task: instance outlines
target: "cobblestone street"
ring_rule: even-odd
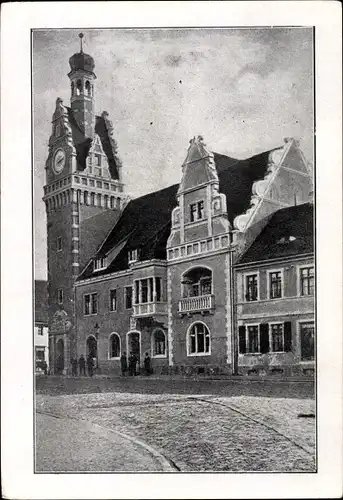
[[[223,396],[221,383],[216,383],[217,391],[194,394],[171,393],[163,392],[164,381],[159,381],[161,394],[148,394],[149,382],[146,393],[131,392],[103,392],[84,394],[54,395],[37,394],[36,405],[39,418],[45,413],[76,419],[127,435],[144,443],[173,464],[174,470],[187,471],[257,471],[308,472],[315,471],[315,404],[312,398],[287,398],[279,391],[280,397],[266,397],[247,395]],[[96,465],[100,470],[121,471],[126,468],[116,466],[118,459],[104,460],[103,456],[108,456],[106,449],[107,443],[100,441],[96,446],[102,463]],[[146,462],[138,459],[132,471],[156,470],[156,461],[148,457]],[[41,453],[46,443],[37,439],[37,455]],[[42,467],[49,467],[46,455]],[[123,447],[117,446],[119,456]],[[200,381],[197,385],[200,391],[202,385]],[[260,388],[255,385],[255,389],[258,393]],[[39,419],[36,425],[39,433]],[[310,417],[298,417],[302,414]],[[86,470],[82,464],[80,470]]]

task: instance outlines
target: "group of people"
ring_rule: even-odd
[[[79,369],[79,374],[80,376],[84,375],[85,377],[86,373],[86,365],[87,367],[87,372],[88,376],[92,377],[94,373],[95,363],[95,358],[90,354],[88,355],[86,360],[83,354],[82,353],[78,361],[74,356],[71,360],[71,368],[72,376],[77,376],[78,374],[78,367]]]
[[[122,376],[126,376],[127,372],[129,376],[137,376],[137,365],[139,361],[138,357],[131,351],[128,359],[125,351],[121,356],[120,360],[121,366],[121,372]],[[147,352],[144,359],[144,371],[146,375],[150,375],[152,373],[151,358]]]

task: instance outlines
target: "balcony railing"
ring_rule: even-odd
[[[149,303],[135,304],[133,306],[133,317],[138,317],[151,316],[163,314],[167,314],[167,303],[163,302],[147,302]]]
[[[215,306],[214,295],[204,295],[200,296],[197,296],[184,298],[179,301],[179,313],[186,313],[208,311],[213,310]]]

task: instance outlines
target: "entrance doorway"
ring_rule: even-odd
[[[137,358],[138,362],[138,366],[140,366],[140,333],[138,332],[129,332],[128,335],[128,354],[129,356],[131,351]]]
[[[87,356],[89,356],[89,354],[92,358],[96,358],[97,360],[97,342],[94,336],[89,336],[87,339]]]
[[[56,373],[58,374],[62,374],[64,369],[64,343],[63,339],[59,339],[57,342],[56,347]]]

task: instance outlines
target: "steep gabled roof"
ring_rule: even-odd
[[[274,213],[268,223],[237,263],[241,264],[266,260],[310,253],[314,252],[314,226],[313,205],[310,203],[284,208]]]
[[[43,280],[35,280],[35,323],[43,323],[48,324],[48,296],[47,281]]]
[[[98,252],[99,257],[106,255],[127,237],[127,243],[116,256],[115,260],[105,269],[96,273],[97,276],[121,270],[128,268],[128,250],[140,249],[140,260],[146,260],[154,258],[165,259],[167,239],[170,233],[171,212],[177,205],[176,196],[180,185],[176,184],[159,191],[151,193],[133,200],[128,204],[119,220],[115,225]],[[263,179],[267,171],[269,151],[244,160],[238,160],[219,154],[213,153],[219,179],[220,192],[226,194],[227,200],[228,218],[232,224],[235,217],[249,208],[252,191],[252,186],[255,181]],[[93,268],[91,262],[79,276],[79,280],[93,276]]]

